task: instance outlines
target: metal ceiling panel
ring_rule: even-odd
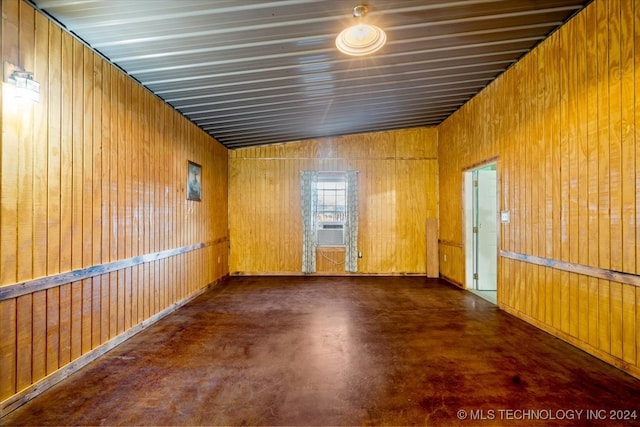
[[[581,0],[373,0],[366,2],[370,10],[365,19],[383,28],[389,41],[381,50],[368,57],[348,57],[335,49],[335,38],[341,30],[355,22],[351,12],[358,2],[310,0],[254,1],[246,0],[31,0],[35,6],[51,16],[227,147],[235,148],[330,136],[439,124],[590,1]]]

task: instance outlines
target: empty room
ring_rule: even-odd
[[[640,125],[640,0],[385,0],[357,3],[329,0],[0,0],[3,79],[0,95],[0,425],[640,425],[640,389]]]

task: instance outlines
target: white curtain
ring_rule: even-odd
[[[345,271],[350,272],[358,272],[358,200],[357,193],[358,185],[357,172],[349,170],[346,174],[347,183],[346,214],[345,246],[346,244],[345,259]]]
[[[316,270],[316,248],[317,244],[316,237],[317,191],[318,172],[314,171],[301,171],[301,200],[303,227],[302,258],[302,273],[314,273]]]

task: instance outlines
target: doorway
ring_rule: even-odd
[[[464,196],[465,232],[466,288],[487,300],[495,304],[497,303],[497,258],[498,254],[497,217],[497,178],[496,163],[490,163],[474,169],[464,172]]]

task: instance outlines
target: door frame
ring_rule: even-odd
[[[495,167],[496,173],[496,204],[495,208],[496,218],[496,292],[498,296],[496,303],[499,302],[500,282],[499,254],[500,248],[500,226],[501,222],[499,221],[501,197],[501,187],[499,169],[499,159],[496,157],[472,165],[462,170],[462,225],[464,270],[464,279],[463,288],[474,292],[477,287],[477,282],[473,277],[477,264],[477,251],[473,251],[476,245],[474,233],[469,236],[469,222],[473,221],[474,211],[473,199],[474,195],[469,193],[475,191],[471,177],[473,172],[490,167]]]

